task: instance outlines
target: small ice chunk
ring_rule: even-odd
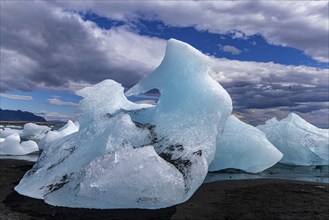
[[[30,154],[30,153],[38,151],[38,145],[33,141],[27,141],[20,143],[20,136],[17,134],[13,134],[8,136],[7,136],[3,142],[0,142],[0,155],[23,155]]]
[[[6,128],[9,128],[21,130],[22,128],[22,126],[14,125],[7,125]]]
[[[11,135],[14,134],[21,134],[22,130],[20,130],[9,128],[5,127],[7,128],[0,129],[0,138],[6,138],[6,137]]]
[[[48,132],[44,138],[39,141],[38,146],[39,144],[39,149],[42,150],[46,147],[47,147],[52,143],[55,141],[57,141],[69,135],[78,131],[79,129],[79,123],[77,122],[73,123],[70,119],[65,126],[56,131],[48,131]]]
[[[35,141],[42,139],[50,129],[48,126],[42,126],[32,123],[26,123],[21,133],[20,132],[20,136],[22,139],[33,140],[37,140]]]
[[[218,140],[215,158],[212,162],[209,168],[209,171],[215,171],[228,168],[233,168],[242,170],[253,173],[260,172],[272,166],[282,159],[283,154],[267,140],[265,134],[258,129],[241,121],[233,115],[231,115],[226,122],[222,136]]]
[[[291,112],[288,117],[279,121],[275,118],[269,120],[263,125],[259,125],[258,128],[264,132],[269,141],[281,151],[284,156],[280,162],[282,163],[296,165],[329,165],[329,129],[321,129],[314,126],[303,119],[299,116]]]

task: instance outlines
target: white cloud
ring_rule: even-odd
[[[47,99],[49,103],[50,104],[60,106],[77,106],[78,104],[79,103],[69,102],[63,101],[56,97],[54,98]]]
[[[302,66],[287,65],[277,64],[270,62],[265,63],[263,62],[245,61],[231,60],[223,58],[216,58],[212,57],[213,63],[212,62],[211,74],[217,81],[222,82],[232,82],[236,81],[255,82],[259,82],[266,78],[273,82],[280,83],[289,82],[294,83],[292,82],[311,85],[328,84],[329,73],[328,69],[319,69],[314,67]]]
[[[227,45],[226,45],[222,47],[222,49],[225,53],[226,52],[230,53],[234,55],[239,55],[241,52],[242,51],[237,48],[233,46]]]
[[[0,93],[0,96],[3,97],[16,100],[22,100],[29,101],[33,100],[33,97],[32,96],[18,95],[12,94]]]
[[[232,38],[235,39],[248,39],[248,35],[247,37],[243,32],[237,31],[233,31],[232,34],[233,34]]]
[[[30,91],[36,88],[42,88],[66,91],[73,91],[109,78],[113,79],[121,83],[126,87],[130,87],[155,68],[161,61],[165,48],[165,40],[140,35],[127,27],[118,27],[107,30],[102,30],[93,23],[84,21],[76,14],[62,9],[90,10],[110,18],[125,20],[132,20],[143,14],[144,18],[161,20],[166,24],[176,26],[193,26],[200,30],[207,30],[217,33],[233,33],[235,38],[246,38],[250,35],[260,33],[271,43],[294,47],[303,50],[319,60],[326,60],[328,56],[328,24],[327,13],[328,5],[324,2],[263,2],[259,1],[229,2],[175,2],[120,2],[104,1],[98,2],[86,1],[52,2],[1,2],[1,64],[0,68],[1,78],[1,91],[18,90]],[[226,44],[225,50],[234,54],[240,53],[238,49]]]
[[[133,20],[143,15],[143,18],[160,20],[169,25],[181,27],[195,27],[200,30],[206,30],[216,33],[236,33],[234,37],[246,37],[256,34],[260,34],[266,38],[269,43],[296,48],[301,50],[319,61],[329,62],[328,42],[329,20],[329,5],[328,1],[219,1],[195,1],[191,2],[179,1],[132,1],[128,2],[114,1],[103,1],[99,2],[93,1],[83,2],[83,4],[79,1],[60,1],[54,3],[61,7],[78,10],[91,10],[96,13],[113,19],[124,20]]]

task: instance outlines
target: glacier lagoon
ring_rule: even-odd
[[[329,183],[329,165],[313,165],[309,166],[293,165],[289,165],[281,163],[278,163],[273,166],[261,172],[257,173],[249,173],[242,170],[232,169],[225,169],[220,171],[208,173],[204,183],[208,183],[217,181],[232,180],[240,180],[265,179],[263,178],[270,179],[277,179],[296,180],[310,182],[325,183]]]
[[[34,167],[24,177],[16,189],[19,193],[36,198],[43,199],[49,204],[62,206],[92,208],[147,208],[151,209],[165,207],[186,201],[203,182],[207,174],[209,165],[214,170],[230,167],[258,173],[280,161],[282,154],[266,139],[264,134],[256,128],[246,125],[231,116],[232,108],[231,99],[225,90],[207,74],[208,58],[187,44],[170,39],[164,60],[156,70],[127,92],[126,95],[137,95],[155,88],[160,91],[161,96],[157,106],[132,103],[124,95],[122,86],[112,80],[106,80],[94,86],[80,90],[77,94],[84,97],[80,104],[81,116],[79,120],[81,130],[46,147]],[[239,151],[239,146],[245,141],[251,145],[245,148],[248,156],[244,158]],[[234,163],[222,162],[220,151],[232,156]],[[245,136],[241,135],[237,138],[230,138],[230,134],[241,133],[238,128],[247,131]],[[224,144],[216,145],[226,138],[232,142],[227,148]],[[258,152],[263,152],[259,161],[255,160]],[[222,164],[214,163],[219,157]],[[212,174],[208,174],[207,180]]]

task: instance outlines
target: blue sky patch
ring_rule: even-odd
[[[109,29],[120,26],[127,25],[139,34],[143,36],[156,37],[167,40],[173,38],[186,42],[206,54],[220,58],[224,58],[244,61],[267,62],[271,62],[286,65],[302,65],[320,68],[328,68],[329,64],[316,61],[302,51],[294,48],[270,44],[260,35],[244,36],[243,33],[234,31],[226,34],[219,34],[196,30],[194,27],[175,27],[166,25],[160,21],[142,19],[124,22],[103,17],[89,11],[88,13],[80,14],[84,20],[88,20],[93,22],[103,29]],[[229,50],[225,50],[225,46],[231,48],[236,48],[237,54]],[[239,33],[243,37],[237,39],[236,33]]]

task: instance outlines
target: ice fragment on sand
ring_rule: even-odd
[[[233,115],[231,115],[226,122],[222,136],[218,140],[215,158],[209,167],[209,171],[215,171],[228,168],[240,169],[249,172],[256,173],[264,170],[276,164],[282,157],[282,153],[268,141],[264,133],[258,129],[241,121]]]
[[[275,118],[269,120],[263,125],[257,127],[264,132],[269,141],[283,153],[283,159],[279,162],[294,165],[329,165],[329,129],[321,129],[314,126],[303,119],[299,116],[291,112],[288,117],[279,121]]]
[[[48,131],[46,135],[38,142],[39,148],[41,150],[42,150],[46,147],[47,147],[52,143],[61,139],[62,139],[67,136],[78,131],[79,129],[79,123],[77,122],[74,123],[70,120],[69,120],[66,125],[65,125],[61,128],[58,130],[52,131]]]
[[[48,131],[50,131],[50,127],[46,126],[43,126],[32,123],[26,123],[21,133],[20,132],[20,136],[22,139],[35,140],[37,141],[41,139],[45,136]]]
[[[15,133],[6,137],[4,140],[1,140],[0,145],[0,155],[24,155],[29,154],[33,152],[39,151],[38,145],[33,141],[32,140],[21,142],[20,144],[21,140],[19,135]]]

